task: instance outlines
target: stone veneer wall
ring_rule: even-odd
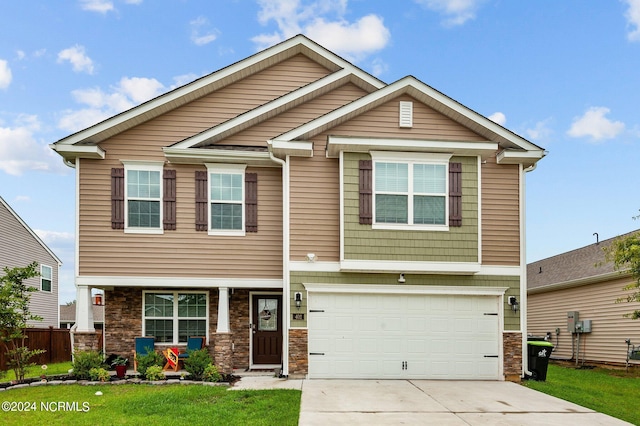
[[[102,337],[102,333],[82,332],[73,333],[73,339],[74,347],[72,348],[73,352],[80,351],[89,351],[87,350],[99,351],[101,344],[100,340]]]
[[[521,382],[523,364],[522,355],[522,333],[516,332],[505,332],[503,336],[504,374],[505,380],[516,382]]]
[[[231,338],[229,342],[233,348],[232,354],[233,368],[245,370],[249,368],[249,340],[250,336],[249,321],[249,290],[245,289],[234,289],[233,293],[230,297],[229,312],[230,310],[230,324]]]
[[[308,372],[308,329],[289,329],[289,376],[292,377],[305,376]]]

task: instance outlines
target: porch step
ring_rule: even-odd
[[[243,369],[233,369],[233,375],[240,377],[271,377],[275,376],[275,369],[255,369],[247,371]]]

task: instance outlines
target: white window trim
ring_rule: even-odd
[[[145,297],[147,293],[156,294],[169,294],[173,295],[173,315],[171,319],[173,322],[173,334],[174,338],[172,343],[162,342],[155,343],[158,345],[175,346],[173,345],[186,346],[186,342],[178,342],[179,336],[179,319],[182,318],[177,316],[178,310],[178,294],[204,294],[206,298],[206,319],[205,317],[206,324],[205,328],[206,332],[206,342],[208,345],[209,339],[209,291],[182,291],[144,290],[142,296],[142,335],[146,337],[146,319],[169,319],[169,317],[146,317],[145,312]],[[204,319],[201,317],[181,317],[184,318],[195,319],[199,320]]]
[[[40,267],[40,291],[51,293],[53,292],[53,267],[46,265],[41,264]],[[49,269],[51,273],[50,286],[51,286],[50,290],[44,290],[43,287],[43,282],[44,276],[43,272],[45,268]]]
[[[163,183],[163,170],[164,162],[125,160],[120,162],[124,165],[125,173],[124,191],[125,193],[125,209],[124,214],[125,226],[124,233],[150,234],[164,234],[163,219],[163,196],[164,192]],[[159,200],[160,214],[159,227],[145,227],[129,227],[129,220],[128,209],[129,205],[128,186],[128,170],[155,171],[159,172],[160,182],[160,195]]]
[[[207,178],[207,189],[208,201],[207,205],[208,225],[208,235],[217,236],[245,236],[246,232],[245,189],[245,175],[247,164],[241,164],[207,163],[205,163],[208,175]],[[211,206],[212,202],[211,193],[211,179],[210,175],[214,173],[237,174],[241,176],[242,193],[241,197],[242,227],[238,230],[234,230],[212,229],[211,216]]]
[[[387,230],[430,231],[449,231],[449,161],[453,154],[431,153],[415,153],[372,151],[371,154],[373,165],[373,195],[372,200],[373,220],[372,229]],[[408,198],[408,224],[380,223],[376,221],[376,162],[401,163],[405,163],[409,165],[408,170],[409,190],[407,194]],[[413,164],[436,164],[445,166],[445,224],[441,225],[429,224],[412,224],[413,212]]]

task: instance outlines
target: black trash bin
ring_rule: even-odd
[[[540,381],[546,381],[547,372],[549,360],[554,346],[550,342],[542,340],[528,340],[527,344],[528,346],[528,369],[533,373],[532,379]]]

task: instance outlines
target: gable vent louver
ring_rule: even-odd
[[[413,102],[407,101],[400,101],[399,106],[399,128],[411,128],[413,124]]]

